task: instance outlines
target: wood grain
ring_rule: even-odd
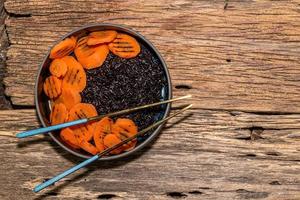
[[[187,85],[190,93],[194,94],[193,102],[197,108],[236,110],[263,112],[300,113],[299,69],[300,41],[299,1],[238,1],[230,2],[224,11],[224,1],[194,1],[190,0],[176,1],[111,1],[105,3],[93,0],[84,3],[79,0],[72,0],[67,2],[34,0],[26,1],[7,0],[5,6],[8,12],[16,14],[21,17],[12,17],[5,21],[11,44],[8,53],[8,73],[5,79],[6,93],[11,98],[14,105],[33,105],[34,78],[38,67],[47,51],[56,40],[69,31],[88,23],[99,22],[122,24],[129,26],[146,36],[160,51],[167,62],[172,77],[175,97],[188,92],[184,89],[175,89],[183,85]]]
[[[0,0],[0,109],[7,109],[11,108],[10,102],[7,99],[4,94],[4,89],[3,78],[5,73],[6,67],[6,56],[8,44],[8,40],[4,22],[7,17],[7,13],[5,12],[4,5],[4,0]]]
[[[5,123],[0,123],[0,152],[7,152],[1,154],[4,165],[0,165],[0,184],[2,188],[0,195],[1,199],[15,199],[20,196],[25,196],[29,199],[42,199],[41,195],[47,198],[83,198],[94,199],[101,195],[107,194],[114,195],[120,199],[169,199],[183,197],[190,199],[294,199],[300,198],[300,145],[300,127],[299,123],[300,115],[259,115],[240,112],[225,112],[194,109],[187,112],[183,115],[177,117],[169,122],[163,132],[153,145],[149,146],[133,156],[116,162],[110,162],[100,163],[67,178],[48,190],[45,194],[35,195],[30,190],[38,183],[70,167],[80,161],[52,142],[50,138],[41,136],[25,139],[20,141],[11,136],[20,131],[38,126],[34,110],[0,111],[0,121]],[[251,140],[251,135],[259,130],[259,138]],[[11,192],[11,188],[16,188],[15,192]]]
[[[265,0],[229,1],[180,0],[124,1],[71,0],[67,1],[51,0],[6,0],[5,7],[8,17],[5,22],[9,43],[6,62],[7,68],[5,80],[6,94],[10,97],[15,110],[0,110],[0,199],[66,199],[217,199],[241,199],[296,200],[300,199],[300,92],[299,88],[300,24],[300,0],[278,1]],[[170,121],[156,141],[135,155],[115,162],[100,162],[65,179],[43,193],[35,194],[31,191],[35,185],[72,166],[80,161],[57,145],[47,136],[39,136],[18,141],[14,136],[18,132],[40,126],[34,109],[29,109],[34,105],[33,96],[35,77],[38,67],[47,51],[56,40],[73,29],[89,23],[111,23],[127,25],[145,36],[159,49],[167,63],[172,77],[174,96],[183,95],[189,93],[193,95],[194,109]]]

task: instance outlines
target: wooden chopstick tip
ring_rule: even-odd
[[[185,111],[189,109],[193,106],[193,104],[189,104],[189,105],[183,108],[182,111]]]
[[[190,94],[180,97],[174,99],[184,99],[191,98],[193,96]]]

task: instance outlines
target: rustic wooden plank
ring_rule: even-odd
[[[300,158],[299,154],[300,130],[299,120],[300,115],[260,115],[242,112],[209,111],[205,110],[193,109],[169,122],[163,132],[151,147],[150,145],[134,156],[114,162],[100,163],[65,179],[54,187],[49,189],[45,194],[35,195],[30,191],[36,184],[79,162],[79,160],[60,148],[48,137],[41,136],[20,141],[12,137],[16,132],[38,126],[34,110],[0,111],[0,153],[3,161],[0,167],[0,184],[2,188],[0,192],[1,199],[15,199],[20,196],[25,196],[29,199],[37,198],[65,198],[70,199],[79,198],[96,199],[109,194],[121,199],[169,199],[183,197],[190,199],[296,199],[300,196]],[[258,133],[262,139],[250,140],[250,133]],[[250,127],[263,127],[254,129]]]
[[[106,162],[91,166],[86,171],[67,178],[44,194],[35,195],[30,190],[37,184],[80,161],[67,153],[51,141],[49,137],[40,136],[20,141],[14,138],[15,133],[39,126],[34,110],[0,111],[0,152],[2,160],[0,167],[0,199],[16,199],[21,196],[27,199],[100,199],[108,198],[117,199],[171,199],[176,198],[199,199],[300,199],[300,163],[299,148],[300,136],[299,113],[299,107],[298,70],[300,47],[299,26],[299,1],[230,1],[224,11],[224,1],[194,1],[190,0],[176,1],[116,1],[102,2],[94,0],[49,1],[33,0],[7,0],[5,6],[10,16],[6,23],[10,44],[7,63],[6,94],[10,96],[14,105],[33,105],[33,78],[44,54],[55,40],[72,29],[91,22],[108,22],[128,25],[139,31],[153,42],[162,53],[168,64],[173,79],[175,96],[190,93],[194,95],[193,102],[196,108],[170,122],[155,143],[129,158],[112,163]]]
[[[0,109],[7,109],[11,108],[10,102],[5,98],[4,93],[3,78],[5,73],[6,67],[6,56],[8,44],[8,40],[6,31],[5,27],[4,22],[7,17],[7,15],[4,8],[4,0],[0,0]]]
[[[139,31],[153,42],[161,52],[168,63],[174,86],[174,96],[181,95],[187,93],[180,85],[188,85],[188,93],[194,93],[193,103],[199,108],[235,110],[265,112],[300,113],[299,72],[300,38],[299,1],[238,1],[230,2],[224,11],[224,1],[194,1],[190,0],[178,1],[116,1],[102,2],[91,0],[87,3],[77,0],[65,1],[43,1],[39,0],[21,1],[7,0],[5,5],[8,12],[16,14],[21,17],[11,17],[6,22],[7,29],[11,43],[8,53],[8,72],[5,81],[7,95],[11,96],[12,102],[16,105],[33,105],[33,90],[36,71],[45,53],[55,40],[72,29],[88,23],[97,22],[107,22],[127,25]]]

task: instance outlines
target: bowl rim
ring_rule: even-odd
[[[43,127],[48,127],[44,121],[39,107],[38,96],[38,88],[39,80],[44,64],[47,60],[51,50],[53,46],[54,46],[64,39],[72,35],[77,32],[87,29],[94,28],[116,28],[128,33],[134,35],[147,44],[155,53],[162,64],[167,80],[168,94],[167,98],[170,99],[172,98],[172,87],[170,75],[165,61],[159,52],[150,41],[149,41],[142,35],[136,31],[126,26],[117,24],[105,23],[92,23],[94,24],[89,24],[76,28],[64,35],[51,46],[44,57],[42,62],[39,67],[36,78],[35,85],[34,97],[35,101],[35,105],[39,120],[42,123]],[[150,136],[146,138],[143,142],[133,149],[129,151],[125,152],[121,154],[111,156],[99,158],[99,160],[104,161],[114,160],[126,157],[140,150],[153,141],[158,135],[161,131],[164,125],[164,123],[156,128]],[[52,132],[48,133],[55,142],[70,153],[84,159],[90,158],[91,156],[84,155],[73,150],[68,147],[61,142],[54,136]],[[170,112],[171,105],[169,102],[166,107],[165,112],[163,116],[163,119],[167,117]]]

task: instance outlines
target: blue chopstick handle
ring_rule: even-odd
[[[92,157],[77,165],[67,170],[60,174],[45,182],[35,187],[33,191],[36,192],[38,192],[47,187],[53,184],[61,179],[74,172],[91,163],[99,159],[99,157],[100,156],[96,155]]]
[[[36,135],[49,132],[56,130],[57,130],[71,126],[80,124],[85,123],[89,120],[87,119],[82,119],[78,120],[65,123],[52,126],[41,128],[36,129],[23,132],[17,134],[16,137],[18,138],[22,138]]]

